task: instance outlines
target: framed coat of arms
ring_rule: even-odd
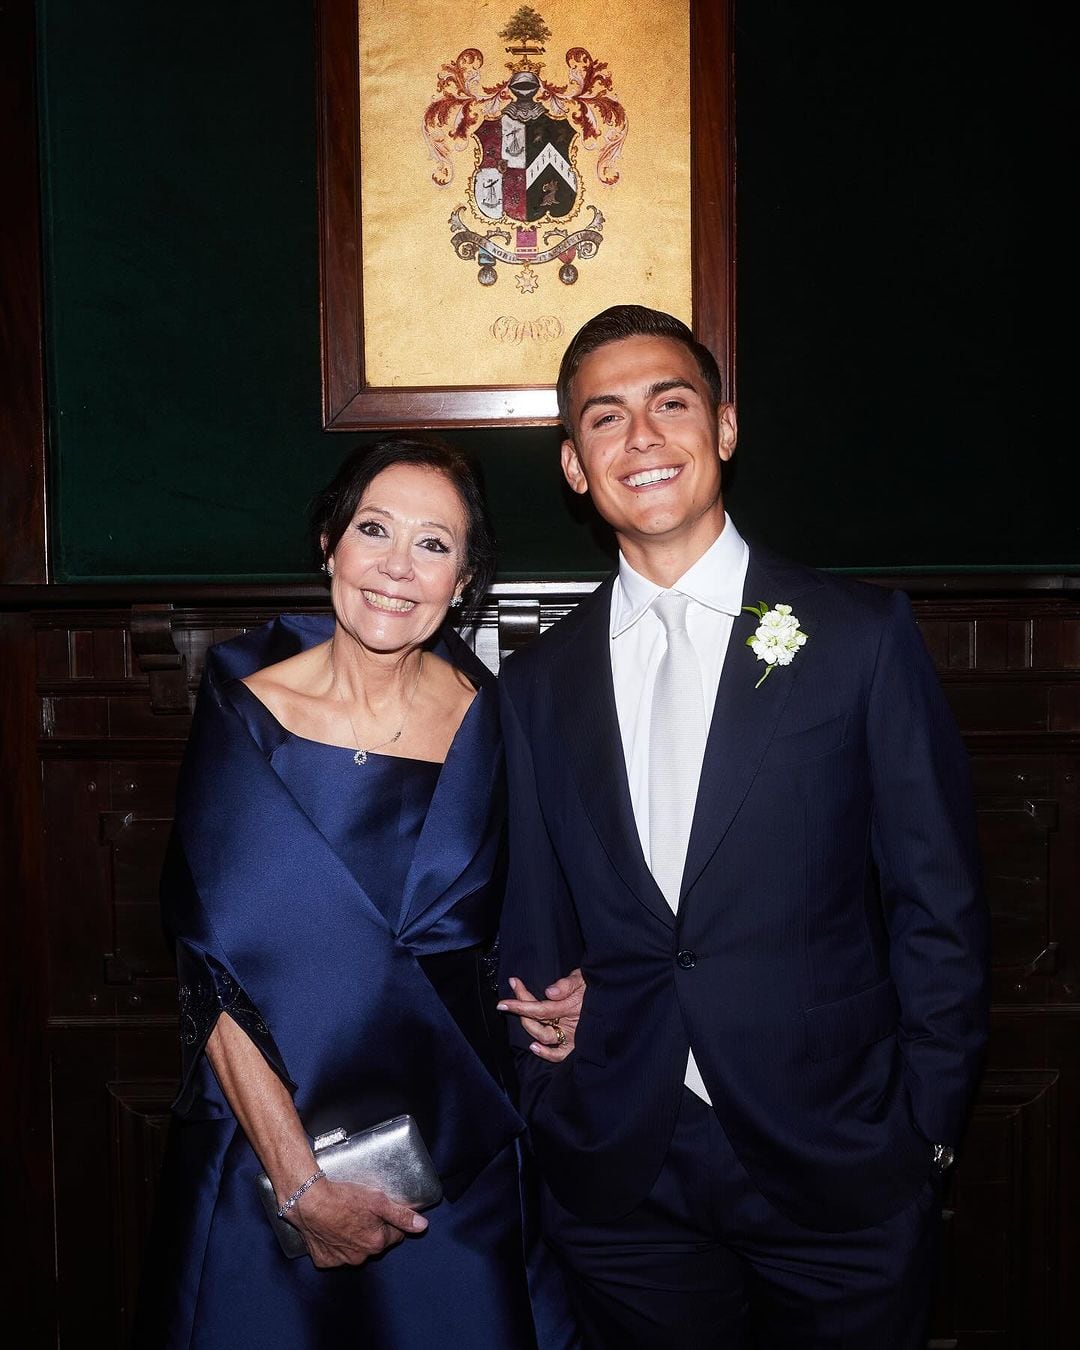
[[[734,385],[734,139],[729,0],[656,0],[645,8],[629,0],[539,0],[536,6],[427,0],[319,0],[319,213],[324,427],[347,430],[553,423],[557,417],[553,385],[561,353],[579,325],[611,303],[642,303],[678,315],[716,352],[729,389]]]

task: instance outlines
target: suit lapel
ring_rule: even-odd
[[[757,616],[743,611],[734,620],[707,742],[681,889],[683,897],[692,888],[725,836],[749,791],[801,669],[798,657],[789,667],[778,667],[756,688],[765,669],[745,643],[758,624]],[[752,548],[743,593],[743,605],[764,601],[770,606],[792,602],[798,593],[819,584],[805,569],[792,569],[766,561]]]
[[[646,865],[633,813],[616,710],[610,658],[609,627],[611,577],[580,609],[581,631],[561,649],[553,665],[555,719],[560,739],[559,751],[566,755],[589,820],[613,867],[647,910],[670,928],[674,923],[673,914]]]

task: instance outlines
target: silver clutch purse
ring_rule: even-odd
[[[317,1165],[333,1180],[361,1184],[380,1190],[395,1201],[419,1209],[436,1204],[442,1197],[441,1183],[415,1121],[410,1115],[404,1114],[348,1136],[341,1128],[317,1136],[312,1145]],[[258,1193],[282,1250],[287,1257],[295,1258],[307,1254],[307,1246],[299,1230],[278,1216],[278,1201],[269,1178],[263,1171],[257,1178]]]

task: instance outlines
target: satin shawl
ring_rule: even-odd
[[[424,974],[416,958],[469,948],[492,939],[497,922],[502,886],[498,867],[505,807],[505,789],[494,679],[455,634],[444,635],[436,649],[470,677],[479,688],[445,760],[393,923],[385,917],[284,786],[228,696],[227,684],[326,640],[334,630],[332,617],[283,616],[264,627],[210,650],[180,780],[173,842],[163,884],[164,919],[182,960],[225,970],[257,1011],[268,1035],[255,1040],[293,1092],[296,1108],[310,1136],[341,1125],[351,1132],[403,1110],[413,1114],[451,1197],[521,1130],[522,1122]],[[202,1054],[195,1054],[174,1109],[189,1119],[228,1119],[231,1115]]]

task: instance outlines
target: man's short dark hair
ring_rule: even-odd
[[[611,307],[588,320],[572,339],[563,356],[557,381],[557,395],[560,418],[567,433],[573,435],[570,417],[570,400],[573,381],[582,362],[590,353],[610,343],[638,336],[666,338],[681,343],[691,352],[712,397],[714,409],[723,401],[722,381],[716,359],[708,348],[696,340],[687,324],[669,314],[642,306],[625,304]]]

